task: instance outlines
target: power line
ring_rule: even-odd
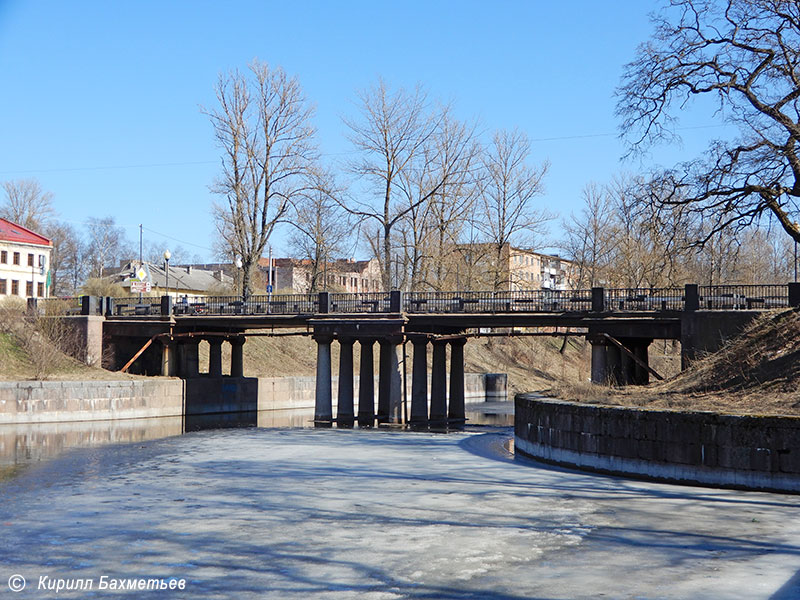
[[[62,172],[89,171],[113,170],[160,167],[181,166],[188,166],[212,164],[218,164],[218,160],[212,161],[203,161],[160,163],[121,165],[98,166],[82,167],[69,167],[50,169],[34,169],[10,171],[0,171],[0,175],[15,174],[49,173]]]
[[[182,240],[174,237],[151,229],[147,227],[143,227],[143,229],[149,232],[180,243],[183,244],[204,250],[208,252],[214,252],[214,250],[203,246]]]
[[[148,168],[155,168],[204,165],[219,164],[219,159],[215,160],[157,163],[76,167],[68,167],[48,169],[31,169],[0,171],[0,175],[13,175],[71,172],[113,170]],[[619,133],[595,133],[593,134],[582,134],[535,138],[531,138],[530,142],[564,141],[597,138],[617,137]],[[713,125],[706,125],[682,127],[675,128],[676,131],[684,131],[716,128],[728,126],[724,124],[715,124]],[[332,153],[320,153],[321,157],[342,156],[357,154],[357,150]]]

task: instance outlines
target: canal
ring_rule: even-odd
[[[278,412],[255,415],[256,426],[239,427],[229,418],[218,429],[176,420],[33,426],[0,430],[5,478],[0,484],[0,588],[17,598],[482,598],[769,598],[776,600],[800,597],[800,507],[795,496],[655,484],[557,469],[513,456],[508,443],[512,436],[509,412],[493,407],[464,430],[445,434],[395,429],[312,429],[308,412]]]

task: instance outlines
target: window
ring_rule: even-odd
[[[34,254],[30,253],[28,253],[27,258],[27,266],[32,267],[34,266]]]
[[[17,280],[12,280],[11,283],[11,295],[19,295],[19,281]]]
[[[0,263],[5,264],[7,264],[8,259],[8,255],[7,251],[3,250],[4,251],[0,251]]]
[[[27,283],[26,281],[26,295],[27,297],[31,297],[33,296],[33,292],[34,286],[32,281],[28,281]]]
[[[37,296],[40,297],[44,297],[44,283],[40,282],[38,283],[37,284]]]
[[[14,252],[13,255],[13,264],[16,265],[20,265],[20,253],[18,252]]]
[[[7,280],[5,279],[0,279],[0,295],[6,295],[7,293]]]

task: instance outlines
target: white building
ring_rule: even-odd
[[[24,298],[33,297],[43,298],[49,296],[50,262],[52,247],[51,240],[13,222],[0,218],[0,297],[13,296]]]

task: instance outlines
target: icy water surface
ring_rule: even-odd
[[[33,465],[0,485],[0,597],[27,598],[477,598],[769,598],[780,600],[800,597],[800,504],[798,497],[652,484],[554,469],[510,456],[504,448],[512,430],[503,428],[439,434],[386,430],[337,430],[251,428],[193,432],[163,439],[72,450]],[[184,590],[110,591],[108,581],[140,581],[183,581]],[[91,582],[93,588],[77,591],[37,589],[60,580]],[[17,575],[25,578],[26,588],[13,595],[5,584],[21,585]]]

